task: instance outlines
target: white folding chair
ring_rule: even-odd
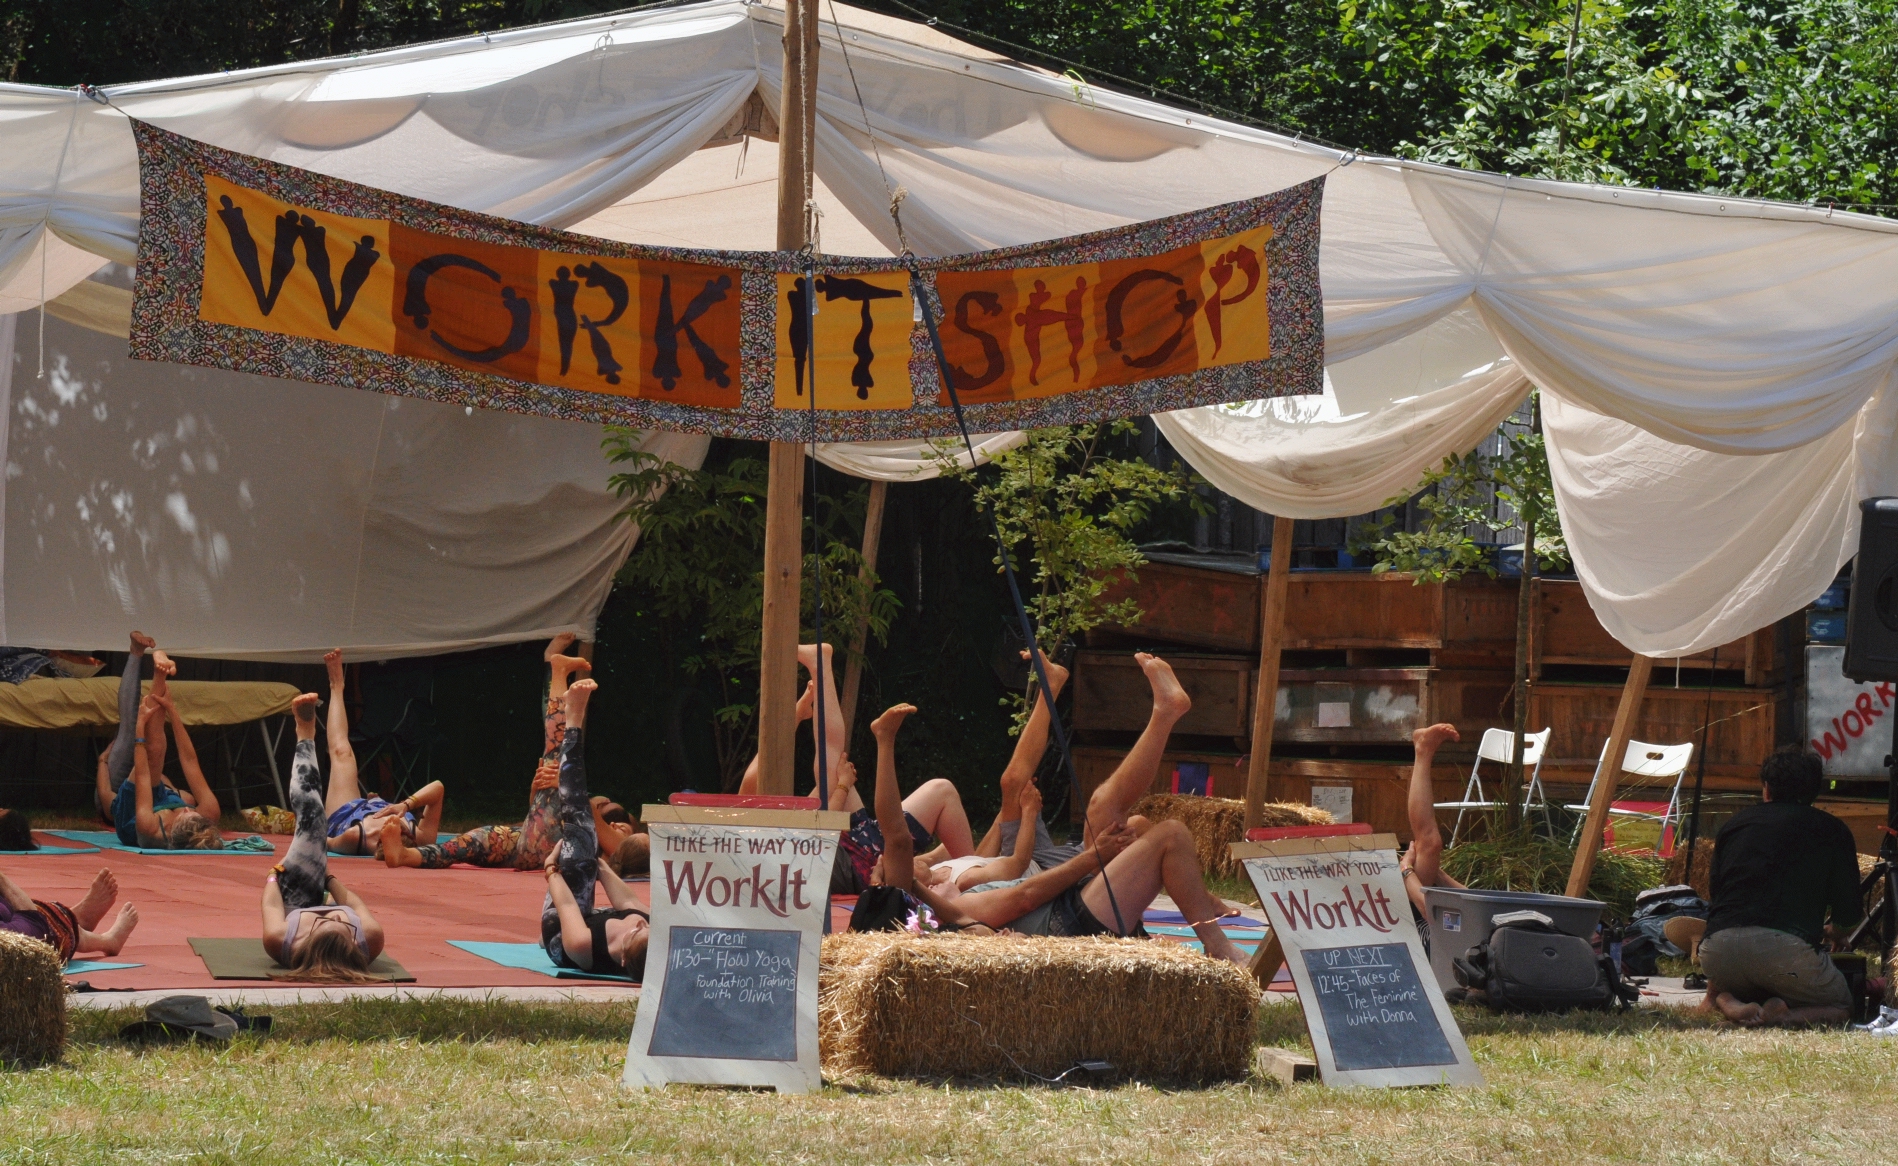
[[[1479,746],[1462,801],[1433,804],[1439,810],[1456,809],[1458,813],[1449,844],[1455,845],[1465,814],[1470,811],[1496,808],[1502,803],[1486,800],[1480,776],[1480,766],[1485,759],[1504,766],[1512,763],[1514,748],[1514,732],[1496,728],[1486,729]],[[1540,791],[1539,771],[1552,729],[1524,735],[1524,766],[1531,771],[1528,791]],[[1525,792],[1524,809],[1526,814],[1531,796]]]
[[[1694,750],[1693,744],[1659,745],[1630,739],[1622,761],[1620,773],[1650,780],[1673,778],[1668,799],[1664,802],[1617,798],[1610,806],[1610,815],[1657,821],[1660,828],[1656,851],[1664,857],[1672,852],[1671,829],[1680,816],[1680,799],[1683,780]],[[1567,810],[1586,816],[1603,769],[1599,762],[1584,803],[1566,805]],[[1578,819],[1571,836],[1571,846],[1578,840],[1584,819]],[[1607,746],[1604,742],[1603,755],[1605,759]]]

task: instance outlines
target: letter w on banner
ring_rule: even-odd
[[[134,120],[141,167],[142,207],[131,355],[530,414],[754,439],[809,440],[813,393],[820,441],[945,437],[956,432],[953,411],[917,313],[907,269],[888,260],[643,247],[550,230],[426,202],[220,149]],[[918,262],[939,319],[952,382],[976,431],[1007,430],[1322,391],[1323,319],[1317,268],[1322,178],[1263,197],[1049,243]]]

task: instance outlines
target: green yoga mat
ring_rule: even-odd
[[[188,942],[201,959],[214,979],[272,980],[290,973],[266,954],[258,938],[190,938]],[[416,978],[386,953],[377,958],[368,970],[368,975],[375,979],[393,982],[414,982]]]

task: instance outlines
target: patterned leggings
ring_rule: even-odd
[[[322,792],[315,741],[299,741],[295,745],[289,800],[296,822],[296,832],[278,872],[278,884],[286,910],[315,907],[323,904],[326,894],[328,843],[324,796]]]
[[[558,870],[584,913],[593,908],[597,875],[598,843],[586,781],[583,753],[583,730],[565,730],[558,773]],[[550,892],[544,901],[541,921],[544,949],[558,966],[573,966],[562,941],[560,920]]]
[[[551,671],[543,689],[544,748],[530,791],[529,809],[519,828],[505,825],[483,826],[439,843],[419,847],[424,869],[443,869],[460,862],[481,867],[532,870],[541,868],[561,836],[558,815],[558,765],[565,733],[564,701],[551,696]]]

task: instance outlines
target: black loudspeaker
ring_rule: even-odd
[[[1846,647],[1842,671],[1850,679],[1861,682],[1898,680],[1898,497],[1883,497],[1861,500],[1861,532],[1848,603]]]

